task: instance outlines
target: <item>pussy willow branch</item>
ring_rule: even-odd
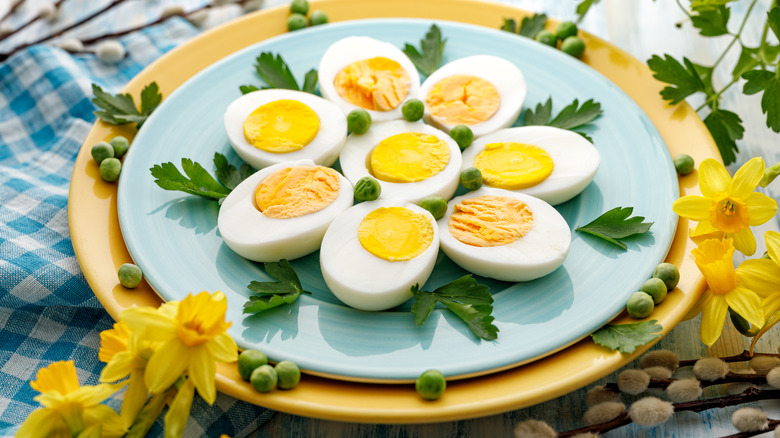
[[[774,429],[780,425],[780,420],[776,420],[768,419],[768,428],[765,430],[750,432],[743,432],[725,436],[720,438],[746,438],[753,437],[759,435],[764,434]]]
[[[7,38],[21,31],[41,19],[41,17],[37,15],[36,16],[4,36],[0,36],[0,42]],[[65,1],[63,0],[57,0],[54,4],[54,9],[59,10],[60,5]],[[9,15],[17,6],[23,2],[19,2],[16,6],[9,11]],[[5,19],[5,17],[2,18]]]
[[[702,388],[716,385],[734,383],[749,383],[758,385],[765,384],[767,378],[765,374],[744,374],[728,372],[724,378],[711,381],[700,381],[700,385]],[[680,379],[671,378],[667,379],[651,379],[647,388],[660,388],[665,389],[672,383]],[[603,386],[609,390],[615,392],[620,392],[617,383],[608,383]]]
[[[24,2],[24,0],[20,0],[16,2],[18,3],[13,4],[3,16],[0,16],[0,23],[2,23],[5,19],[16,11]]]
[[[780,357],[780,355],[771,353],[759,353],[755,352],[751,355],[748,350],[744,350],[743,352],[735,355],[719,358],[722,360],[729,363],[748,361],[755,357]],[[693,359],[691,360],[683,360],[679,361],[679,367],[693,366],[699,359]]]

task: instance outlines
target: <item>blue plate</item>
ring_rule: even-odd
[[[218,203],[157,187],[148,169],[157,163],[172,162],[178,166],[184,156],[211,168],[214,152],[225,153],[234,164],[241,163],[231,149],[223,127],[223,114],[229,103],[240,96],[239,85],[261,83],[254,73],[254,60],[263,50],[281,54],[299,80],[307,70],[317,67],[321,56],[330,44],[350,35],[365,35],[402,47],[407,41],[416,45],[432,24],[430,20],[382,19],[354,21],[315,27],[266,40],[230,56],[200,72],[167,97],[138,134],[125,161],[119,184],[118,211],[123,236],[134,261],[141,267],[150,285],[166,300],[178,300],[193,292],[222,290],[229,299],[228,319],[233,322],[230,332],[240,347],[262,349],[273,360],[292,360],[308,373],[355,381],[410,381],[426,369],[437,368],[450,378],[468,377],[505,369],[546,356],[578,341],[612,319],[664,258],[673,238],[677,219],[669,207],[678,196],[677,176],[662,138],[641,109],[613,83],[583,63],[555,49],[512,34],[472,25],[437,21],[447,42],[443,62],[475,54],[489,54],[504,57],[519,66],[528,82],[527,108],[552,97],[555,113],[576,98],[581,102],[592,98],[601,103],[604,113],[587,131],[602,155],[601,167],[593,182],[576,198],[557,207],[573,230],[616,206],[633,206],[634,213],[654,222],[651,232],[628,240],[628,251],[574,231],[571,249],[563,266],[548,276],[528,283],[508,283],[476,277],[493,292],[495,324],[500,329],[497,341],[478,340],[455,315],[437,308],[422,327],[415,326],[409,302],[393,310],[373,313],[355,310],[340,303],[324,285],[317,252],[293,262],[305,289],[314,292],[293,304],[255,315],[244,315],[241,308],[251,292],[245,287],[253,280],[271,281],[260,265],[238,257],[223,243],[216,228]],[[435,270],[423,289],[431,290],[466,273],[440,253]]]

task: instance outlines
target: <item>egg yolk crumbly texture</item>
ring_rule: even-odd
[[[510,190],[517,190],[533,186],[545,180],[552,173],[554,165],[553,161],[549,154],[543,149],[533,145],[511,142],[505,143],[495,143],[487,144],[484,149],[474,159],[474,166],[481,171],[484,183],[490,186]]]
[[[429,108],[431,115],[449,125],[473,125],[487,121],[495,114],[500,105],[500,96],[495,86],[488,81],[475,76],[463,75],[453,75],[443,79],[432,87],[426,97],[426,103]]]
[[[266,177],[259,185],[255,194],[255,205],[265,216],[275,218],[291,218],[306,215],[320,210],[328,206],[337,198],[340,186],[338,173],[333,169],[321,166],[302,166],[282,169]]]
[[[424,215],[402,207],[380,207],[367,214],[361,222],[358,229],[358,237],[362,247],[375,256],[392,262],[410,260],[422,254],[432,243],[434,231],[429,218]]]
[[[374,149],[370,155],[369,169],[372,174],[381,181],[397,183],[404,183],[421,181],[427,179],[443,170],[449,162],[450,156],[449,148],[446,142],[433,135],[418,133],[401,133],[389,137],[381,141]]]
[[[489,247],[505,245],[524,237],[533,226],[534,222],[533,214],[529,207],[522,201],[514,198],[497,196],[481,196],[464,200],[454,206],[454,211],[449,220],[448,227],[451,235],[464,244],[480,247]]]
[[[337,74],[334,81],[334,85],[337,92],[343,99],[363,109],[379,111],[387,111],[395,109],[407,96],[411,82],[409,75],[403,67],[396,61],[382,57],[375,57],[350,64]]]
[[[313,110],[303,103],[293,100],[284,99],[271,102],[257,108],[247,117],[243,125],[244,133],[247,142],[257,148],[272,153],[286,153],[301,149],[312,141],[319,131],[320,123],[319,118]]]

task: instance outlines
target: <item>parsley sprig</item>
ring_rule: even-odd
[[[133,98],[130,94],[119,94],[113,95],[102,90],[100,86],[93,83],[92,88],[94,97],[91,101],[103,111],[94,111],[94,114],[104,122],[112,124],[123,124],[135,122],[137,129],[140,129],[144,123],[161,102],[163,97],[156,82],[152,82],[144,87],[140,95],[140,110],[137,108]]]
[[[166,190],[181,191],[189,194],[220,201],[224,198],[242,181],[254,172],[250,166],[243,164],[238,168],[230,164],[225,156],[219,153],[215,153],[214,160],[216,179],[199,163],[195,162],[188,158],[182,158],[181,164],[184,175],[170,162],[155,165],[150,169],[152,176],[156,178],[154,182],[160,187]]]
[[[446,39],[442,39],[441,29],[434,24],[430,28],[423,39],[420,42],[420,50],[410,44],[406,43],[403,51],[410,59],[420,72],[427,76],[431,74],[438,68],[442,61],[443,53],[446,42]]]
[[[593,341],[597,344],[613,350],[617,350],[625,354],[630,354],[634,352],[636,348],[640,347],[660,337],[660,333],[664,328],[655,320],[651,320],[625,324],[610,324],[603,327],[591,334]]]
[[[261,89],[278,88],[302,91],[313,94],[316,92],[318,80],[318,74],[316,69],[311,69],[305,74],[302,88],[300,87],[291,70],[279,53],[275,55],[270,52],[263,52],[256,58],[255,67],[256,73],[267,85],[259,88],[253,85],[243,85],[239,87],[242,94],[244,94]]]
[[[537,104],[535,109],[528,108],[524,112],[524,123],[526,126],[537,125],[544,125],[556,127],[563,129],[573,130],[587,139],[592,142],[592,139],[584,133],[575,129],[590,123],[602,114],[601,104],[590,99],[580,105],[578,100],[576,99],[562,110],[554,117],[552,117],[552,99],[548,98],[547,102]]]
[[[285,258],[277,262],[265,263],[264,268],[267,274],[277,280],[277,282],[265,282],[253,281],[246,287],[255,293],[255,295],[250,296],[248,301],[244,304],[244,313],[257,313],[286,304],[290,304],[297,300],[301,293],[310,294],[310,292],[304,290],[295,271]]]
[[[513,18],[503,18],[503,22],[500,29],[511,33],[516,33],[521,36],[529,38],[534,38],[540,31],[544,29],[547,19],[547,15],[542,13],[524,17],[518,25],[517,21]]]
[[[645,218],[641,216],[629,217],[633,211],[633,207],[617,207],[606,212],[588,224],[577,228],[576,231],[584,232],[601,238],[618,246],[624,250],[627,250],[627,245],[618,239],[625,238],[637,234],[647,233],[654,222],[643,223]]]
[[[493,309],[492,305],[493,299],[488,287],[477,283],[470,274],[462,277],[436,289],[432,292],[420,290],[418,285],[413,286],[411,291],[415,301],[411,308],[415,316],[415,324],[419,326],[425,323],[435,306],[437,302],[441,303],[467,324],[470,330],[477,336],[483,339],[492,340],[497,338],[498,328],[492,324],[494,318],[491,314]]]

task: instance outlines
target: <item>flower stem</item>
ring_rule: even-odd
[[[145,437],[152,426],[161,413],[166,404],[176,393],[176,389],[172,387],[169,390],[153,395],[140,412],[124,438],[141,438]]]

